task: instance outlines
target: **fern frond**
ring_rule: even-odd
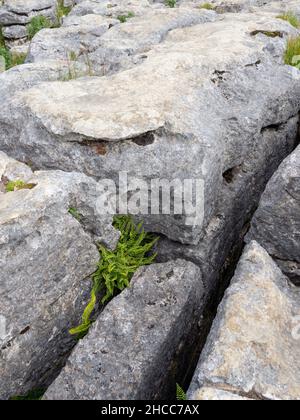
[[[153,248],[159,239],[144,231],[142,222],[136,226],[130,216],[118,216],[114,218],[114,227],[120,231],[121,235],[116,249],[112,251],[106,248],[102,245],[99,245],[99,250],[101,257],[97,269],[92,278],[93,284],[90,300],[82,316],[82,323],[77,327],[70,330],[70,334],[79,336],[77,338],[83,338],[87,333],[92,323],[91,318],[97,303],[99,293],[103,290],[104,292],[101,302],[103,304],[109,301],[115,295],[117,291],[121,291],[128,287],[133,276],[139,267],[152,264],[158,254],[150,254]]]
[[[180,401],[181,400],[187,400],[187,398],[186,394],[182,388],[181,388],[179,384],[176,384],[176,399]]]

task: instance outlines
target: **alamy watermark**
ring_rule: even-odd
[[[101,180],[98,185],[98,189],[97,210],[103,214],[122,214],[141,215],[145,216],[150,215],[160,215],[183,216],[184,224],[191,226],[202,226],[204,217],[204,179],[182,179],[177,178],[172,180],[156,178],[147,180],[130,176],[127,172],[120,172],[118,182],[108,179]]]

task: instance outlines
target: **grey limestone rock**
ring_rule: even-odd
[[[102,216],[97,206],[97,183],[81,174],[60,172],[32,172],[28,167],[9,158],[1,152],[0,157],[0,317],[1,324],[0,349],[0,399],[6,399],[15,395],[24,395],[33,388],[48,385],[65,359],[75,342],[67,331],[79,321],[90,290],[90,276],[96,269],[100,257],[95,243],[97,239],[111,247],[115,246],[119,236],[111,225],[112,221],[111,216]],[[5,185],[8,181],[24,181],[25,188],[6,193]],[[79,223],[69,212],[71,207],[76,208],[82,219]]]
[[[141,269],[135,274],[130,287],[108,304],[87,336],[77,345],[61,373],[45,394],[45,399],[52,400],[96,400],[151,399],[156,398],[163,393],[171,396],[170,392],[175,392],[176,370],[176,360],[182,351],[188,352],[189,340],[193,337],[191,333],[201,317],[203,290],[200,271],[194,264],[181,260],[163,264],[157,264]]]
[[[289,282],[265,250],[253,240],[246,248],[231,284],[220,306],[210,334],[196,370],[189,393],[190,399],[205,399],[205,387],[213,388],[218,393],[225,391],[243,397],[254,399],[287,400],[300,400],[299,335],[295,321],[299,319],[300,301],[300,291]]]

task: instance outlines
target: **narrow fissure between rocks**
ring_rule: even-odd
[[[252,217],[257,209],[259,200],[253,206],[251,214],[241,230],[239,239],[230,250],[223,266],[219,273],[219,277],[217,281],[218,287],[210,295],[205,307],[202,318],[199,322],[199,330],[195,333],[197,337],[189,337],[187,346],[192,343],[189,350],[185,349],[189,357],[181,356],[180,364],[176,373],[176,377],[172,377],[172,382],[169,389],[175,389],[176,383],[180,383],[183,389],[188,389],[191,383],[197,365],[203,349],[205,345],[220,304],[230,284],[245,247],[244,240],[249,230]],[[215,388],[219,388],[221,390],[228,391],[241,397],[258,400],[267,400],[261,395],[257,394],[253,391],[248,393],[243,393],[239,391],[234,391],[225,386],[221,388],[219,384],[214,384]],[[226,171],[223,176],[228,184],[234,182],[235,175],[243,165],[239,165]],[[157,399],[174,399],[174,393],[166,392],[162,392]],[[282,124],[266,127],[266,129],[279,130]],[[298,131],[295,148],[300,144],[300,129]],[[273,173],[269,174],[269,178],[266,180],[266,184],[276,171],[275,167]],[[196,262],[192,258],[191,262]]]

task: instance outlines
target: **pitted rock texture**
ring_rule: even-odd
[[[208,399],[207,387],[214,389],[219,393],[225,391],[238,396],[253,399],[286,400],[300,400],[300,370],[299,361],[300,354],[299,339],[295,322],[300,310],[300,291],[285,277],[269,255],[257,242],[253,241],[246,248],[231,284],[220,306],[210,334],[198,365],[189,393],[190,399]]]
[[[281,165],[270,181],[262,197],[258,208],[251,223],[251,229],[248,236],[248,240],[255,239],[262,245],[275,260],[281,268],[296,284],[300,285],[300,147],[298,147]]]
[[[197,245],[182,245],[163,237],[158,244],[158,253],[161,262],[183,257],[193,262],[201,268],[208,299],[219,288],[222,281],[223,272],[228,270],[239,252],[241,252],[243,246],[244,236],[248,231],[251,218],[257,208],[261,195],[265,188],[268,181],[286,155],[292,152],[299,141],[298,134],[299,117],[294,117],[286,124],[276,127],[271,126],[262,130],[259,143],[242,164],[225,173],[222,190],[223,196],[217,206],[217,216],[213,217],[205,231],[204,236]]]
[[[27,43],[28,39],[28,35],[27,26],[35,16],[43,16],[53,23],[57,21],[56,11],[57,5],[57,0],[4,0],[0,2],[0,27],[3,36],[7,44],[7,46],[12,48],[21,44],[26,44],[26,50],[28,47]]]
[[[99,258],[99,253],[95,244],[97,238],[111,247],[115,246],[119,236],[112,226],[112,217],[102,216],[97,206],[97,183],[82,174],[57,172],[32,172],[26,165],[18,163],[0,152],[0,313],[1,319],[0,356],[0,399],[6,399],[15,395],[24,395],[33,388],[48,385],[75,342],[67,331],[79,321],[90,290],[90,276],[96,269]],[[12,192],[6,192],[5,185],[9,181],[22,180],[25,184],[24,189]],[[68,212],[71,207],[75,207],[82,218],[80,223]]]
[[[294,36],[298,32],[286,22],[264,14],[242,14],[221,16],[205,10],[182,7],[174,9],[166,8],[157,11],[149,9],[145,16],[137,16],[121,24],[106,25],[106,32],[92,35],[88,32],[86,42],[92,48],[82,55],[75,44],[75,53],[88,57],[92,74],[94,64],[107,68],[96,77],[48,84],[38,84],[35,88],[16,93],[5,103],[0,116],[1,137],[0,143],[3,150],[22,160],[31,159],[37,168],[55,168],[80,171],[96,178],[109,178],[117,181],[120,170],[148,181],[159,177],[174,180],[199,179],[204,182],[203,213],[199,223],[188,225],[189,215],[185,214],[181,217],[145,218],[150,229],[163,234],[173,240],[188,244],[197,244],[204,234],[204,230],[216,214],[217,205],[223,198],[223,173],[242,164],[260,143],[264,130],[270,126],[286,124],[297,115],[300,107],[300,86],[293,69],[282,64],[286,36]],[[64,51],[52,49],[52,34],[41,55],[63,61]],[[39,33],[32,42],[30,56],[38,58],[40,41],[52,30]],[[64,31],[75,31],[76,25],[70,20],[68,26],[52,31],[63,36]],[[262,34],[273,30],[281,36],[273,38]],[[4,83],[10,73],[3,75]]]
[[[132,286],[109,304],[86,338],[77,346],[65,368],[47,392],[45,399],[126,399],[175,397],[175,383],[187,377],[200,348],[199,336],[204,333],[208,316],[242,246],[250,221],[268,181],[280,164],[299,144],[300,70],[284,65],[283,58],[288,38],[298,36],[300,32],[278,16],[290,10],[300,18],[299,2],[294,0],[211,0],[215,10],[202,9],[198,0],[178,0],[175,8],[167,7],[164,0],[66,0],[64,4],[73,6],[70,14],[62,19],[60,27],[40,31],[31,41],[26,63],[0,75],[0,149],[19,161],[0,155],[0,217],[6,229],[0,240],[0,248],[9,249],[0,255],[3,266],[4,307],[11,318],[0,312],[0,318],[15,325],[9,345],[17,343],[24,355],[3,346],[8,363],[0,364],[0,396],[6,398],[15,394],[24,394],[35,385],[49,385],[74,343],[67,333],[68,327],[76,325],[89,291],[89,278],[99,257],[95,244],[98,240],[113,248],[119,236],[111,227],[111,218],[98,214],[99,181],[105,178],[119,182],[119,174],[127,172],[129,183],[137,177],[145,182],[140,194],[147,194],[152,179],[180,180],[198,179],[203,187],[199,196],[200,221],[191,224],[191,214],[142,216],[146,230],[164,235],[158,247],[161,264],[138,271]],[[246,374],[234,371],[230,378],[241,378],[238,386],[230,380],[217,386],[209,380],[197,386],[197,399],[225,399],[298,398],[298,371],[289,377],[293,354],[278,364],[268,360],[266,370],[260,369],[260,360],[251,360],[251,375],[258,368],[259,376],[253,390]],[[23,37],[31,16],[45,12],[52,19],[54,8],[42,2],[7,0],[0,10],[0,18],[12,19],[13,14],[23,16],[21,21],[4,24],[2,32],[9,46],[16,35]],[[293,233],[282,223],[289,241],[276,238],[282,252],[292,250],[288,260],[275,259],[285,272],[297,274],[297,234],[297,187],[285,211],[293,216]],[[257,277],[271,294],[260,296],[267,308],[282,276],[265,252],[252,243],[247,255],[255,248],[259,257],[254,263]],[[36,187],[5,194],[7,179],[22,179]],[[294,343],[277,331],[266,313],[278,344],[285,351],[283,341],[294,350]],[[19,296],[13,287],[21,274],[26,276],[20,291],[26,296],[18,312]],[[79,224],[67,211],[74,206],[82,216]],[[279,315],[274,301],[269,316],[284,317],[289,309]],[[251,297],[256,296],[256,283],[249,286]],[[27,323],[20,321],[29,304]],[[270,385],[274,370],[278,388]],[[12,8],[25,5],[23,15]],[[251,299],[250,308],[256,317],[256,307]],[[14,48],[24,48],[25,37]],[[254,331],[251,337],[263,346]],[[278,182],[281,190],[286,192],[286,184]],[[283,290],[282,302],[290,303]],[[236,314],[243,306],[236,301]],[[296,289],[289,285],[293,299]],[[137,192],[132,185],[129,196]],[[290,381],[285,389],[285,374]],[[33,345],[39,350],[32,356]]]
[[[168,394],[168,386],[174,391],[176,376],[176,359],[188,343],[188,338],[200,319],[203,293],[200,270],[194,264],[181,260],[163,264],[157,264],[141,269],[135,274],[130,287],[113,300],[104,310],[86,338],[78,344],[61,373],[47,391],[44,398],[50,400],[72,400],[151,399],[156,398],[162,393]]]
[[[213,385],[210,387],[204,387],[194,394],[193,397],[194,400],[215,401],[251,401],[251,399],[244,397],[241,396],[232,392],[226,391],[221,389],[215,388],[214,389]]]

